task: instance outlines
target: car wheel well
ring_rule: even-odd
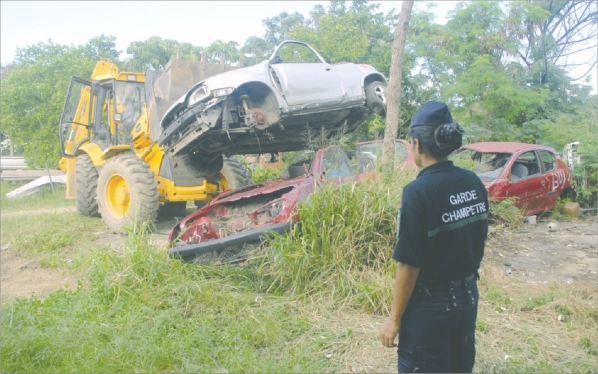
[[[365,87],[369,84],[374,81],[378,81],[386,83],[386,79],[380,74],[370,74],[364,78],[363,85],[363,87]]]
[[[267,85],[261,82],[257,82],[248,82],[241,85],[235,90],[237,94],[235,95],[238,100],[244,93],[251,98],[253,105],[257,108],[259,108],[267,114],[269,124],[270,123],[276,123],[279,119],[279,110],[280,106],[275,95]]]

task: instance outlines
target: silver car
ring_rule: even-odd
[[[161,122],[162,133],[158,142],[169,155],[182,157],[184,163],[193,173],[208,176],[218,172],[222,164],[222,155],[292,151],[308,148],[310,133],[330,137],[340,131],[347,133],[354,131],[373,111],[385,116],[386,102],[384,91],[387,83],[385,77],[370,65],[348,63],[328,64],[315,50],[305,43],[294,41],[285,41],[276,48],[270,59],[253,66],[225,72],[208,78],[198,83],[168,109]]]

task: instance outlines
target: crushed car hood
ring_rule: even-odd
[[[255,80],[256,76],[268,71],[269,61],[264,61],[259,64],[239,69],[229,71],[215,75],[197,83],[184,95],[177,100],[166,112],[162,119],[168,118],[171,113],[186,108],[186,102],[189,95],[197,88],[203,85],[207,85],[211,91],[212,90],[223,88],[235,87],[242,83],[251,80]]]

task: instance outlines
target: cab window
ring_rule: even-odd
[[[117,81],[115,84],[115,90],[114,94],[115,98],[115,111],[120,117],[120,123],[126,127],[130,131],[140,118],[143,110],[143,104],[145,100],[144,95],[144,83],[139,83],[121,82]]]

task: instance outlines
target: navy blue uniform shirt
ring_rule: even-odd
[[[416,179],[403,189],[402,203],[398,217],[398,240],[394,250],[393,259],[405,264],[420,267],[418,282],[424,284],[435,284],[463,278],[473,273],[479,268],[484,252],[484,247],[488,231],[488,202],[487,191],[480,179],[473,172],[453,166],[452,161],[444,161],[429,166],[420,171]]]

